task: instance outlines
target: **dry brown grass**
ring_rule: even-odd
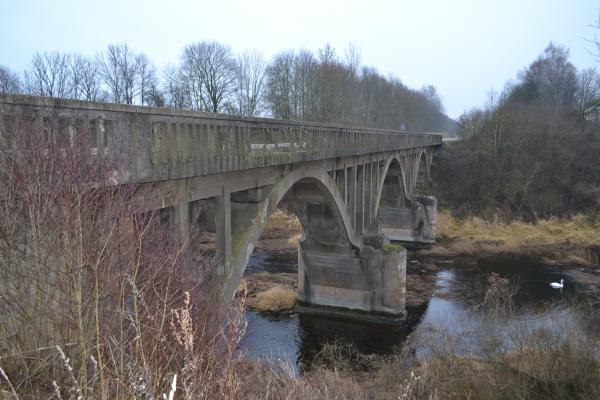
[[[289,253],[296,252],[298,243],[301,237],[303,229],[297,217],[293,214],[277,208],[271,216],[267,225],[260,239],[257,243],[256,248],[267,251],[278,252],[284,252]]]
[[[288,238],[287,243],[296,247],[300,241],[302,236],[302,233],[298,232],[300,233],[296,233]]]
[[[540,335],[530,334],[517,337],[516,348],[512,350],[504,350],[497,348],[487,354],[481,355],[470,354],[459,356],[446,349],[441,349],[441,344],[437,344],[439,352],[430,358],[418,361],[410,370],[410,379],[404,382],[416,381],[406,398],[476,399],[597,399],[600,394],[600,364],[597,353],[588,341],[582,339],[581,335],[575,332],[570,336],[561,339],[548,332],[540,332]],[[390,393],[395,392],[383,388],[381,392]],[[394,398],[391,396],[382,396],[382,398]],[[384,375],[387,371],[378,371]]]
[[[513,247],[524,246],[534,246],[552,244],[567,244],[600,245],[600,223],[580,214],[570,218],[552,218],[540,220],[536,223],[529,223],[518,220],[508,223],[498,220],[488,221],[478,217],[470,217],[463,219],[456,218],[446,211],[438,213],[438,236],[442,237],[467,239],[475,241],[492,242],[500,241],[505,245]]]
[[[599,264],[598,246],[600,246],[600,222],[580,214],[569,218],[551,218],[532,223],[515,220],[511,222],[505,222],[497,218],[488,221],[478,217],[470,217],[462,219],[455,218],[448,211],[438,213],[438,235],[439,243],[423,254],[433,257],[476,256],[491,255],[503,253],[507,254],[531,256],[545,263],[554,264],[584,266],[593,266]]]
[[[253,298],[249,300],[249,304],[251,307],[260,311],[275,312],[290,310],[294,308],[297,299],[297,295],[295,291],[286,287],[276,286],[258,293]]]
[[[280,209],[276,209],[272,214],[267,225],[267,229],[285,229],[300,232],[302,231],[302,226],[298,218],[293,214],[284,210]]]

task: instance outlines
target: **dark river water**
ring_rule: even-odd
[[[400,326],[364,324],[297,313],[278,315],[265,314],[252,311],[247,312],[247,332],[241,344],[243,348],[251,358],[267,358],[284,362],[296,372],[300,372],[309,365],[315,353],[321,349],[324,343],[342,340],[353,344],[364,353],[388,354],[403,346],[409,333],[417,333],[422,342],[437,343],[450,338],[457,352],[472,352],[483,346],[484,339],[492,337],[509,345],[514,332],[546,330],[553,333],[568,334],[573,330],[600,338],[600,328],[598,312],[573,306],[577,299],[586,295],[582,286],[562,274],[560,270],[537,265],[527,261],[503,260],[492,260],[483,264],[472,266],[456,265],[441,267],[435,274],[435,287],[428,301],[419,306],[407,307],[408,315],[406,323]],[[511,312],[490,322],[489,313],[482,305],[488,285],[488,279],[493,272],[509,280],[513,292]],[[290,261],[273,259],[271,254],[263,252],[254,254],[248,268],[255,271],[264,269],[273,272],[279,269],[289,271],[296,267]],[[425,357],[431,350],[426,346],[415,345],[414,354]],[[551,289],[549,282],[559,281],[565,279],[564,290]]]

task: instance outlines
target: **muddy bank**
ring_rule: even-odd
[[[600,245],[564,243],[553,243],[537,245],[509,245],[502,241],[482,240],[474,240],[459,238],[438,240],[438,243],[430,248],[416,251],[416,255],[422,259],[452,259],[457,261],[469,263],[482,258],[500,256],[516,258],[525,257],[540,263],[552,266],[575,267],[600,267]]]

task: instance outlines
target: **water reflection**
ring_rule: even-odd
[[[279,316],[249,311],[246,314],[248,324],[247,333],[240,345],[250,357],[257,358],[262,357],[283,362],[289,365],[298,373],[311,364],[316,353],[320,351],[325,344],[341,341],[351,342],[359,351],[366,353],[386,354],[391,352],[403,343],[410,332],[414,330],[425,310],[426,306],[410,308],[406,325],[398,326],[356,323],[357,322],[299,313],[295,313],[283,316]]]
[[[408,318],[404,326],[374,325],[296,313],[282,316],[265,315],[251,311],[247,312],[248,330],[241,347],[253,358],[266,357],[283,361],[300,372],[310,364],[315,354],[326,343],[342,339],[352,342],[361,352],[386,354],[403,345],[408,335],[416,330],[420,339],[412,344],[414,353],[419,357],[427,357],[433,349],[422,343],[450,343],[457,353],[476,353],[486,351],[486,346],[514,346],[512,339],[519,333],[546,331],[565,334],[574,329],[600,337],[600,317],[588,308],[573,308],[572,305],[580,295],[579,285],[566,279],[564,290],[560,291],[551,288],[548,282],[560,280],[560,271],[531,263],[502,263],[487,260],[477,266],[457,266],[437,271],[435,288],[429,300],[419,306],[407,308]],[[493,272],[509,280],[514,287],[513,312],[506,318],[491,318],[481,307],[485,297],[489,276]],[[265,262],[270,270],[274,268],[274,262],[266,263],[267,259],[263,253],[261,259],[251,264],[254,269],[260,268],[261,262]]]

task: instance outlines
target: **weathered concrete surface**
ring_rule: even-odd
[[[435,243],[435,239],[437,223],[437,200],[432,196],[413,196],[410,204],[410,208],[400,208],[386,207],[380,208],[378,218],[380,225],[380,231],[386,235],[390,240],[400,242],[417,242],[427,244],[431,244]]]
[[[168,209],[182,236],[187,235],[191,228],[214,231],[225,300],[232,298],[256,243],[273,212],[286,195],[304,227],[304,237],[299,250],[300,275],[299,288],[301,299],[311,304],[338,307],[399,316],[404,311],[406,253],[400,251],[384,252],[382,242],[371,238],[383,233],[404,241],[431,242],[435,235],[436,202],[434,198],[424,196],[435,147],[441,145],[441,136],[417,133],[258,118],[247,118],[165,109],[55,99],[17,95],[5,95],[0,98],[0,113],[5,121],[19,113],[26,113],[42,122],[55,118],[66,129],[88,132],[90,136],[90,154],[106,153],[122,161],[121,166],[114,174],[116,183],[135,182],[147,188],[151,194],[147,205],[148,209]],[[197,209],[203,209],[202,217],[198,217]]]
[[[404,316],[405,310],[406,250],[402,248],[386,251],[368,246],[364,246],[359,257],[353,253],[344,254],[329,252],[305,250],[302,242],[298,249],[299,258],[298,265],[298,283],[299,301],[304,304],[334,307],[379,314],[388,314],[392,316]]]
[[[441,144],[441,136],[367,128],[348,127],[332,124],[319,124],[307,122],[277,120],[262,118],[241,118],[233,116],[161,108],[143,107],[32,96],[4,94],[0,99],[0,112],[7,113],[22,109],[39,112],[54,112],[66,121],[90,129],[90,135],[96,136],[95,147],[99,152],[103,150],[121,155],[126,164],[120,175],[120,181],[150,182],[188,178],[198,176],[295,163],[396,150],[422,148]]]

